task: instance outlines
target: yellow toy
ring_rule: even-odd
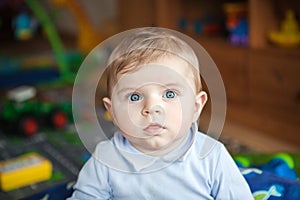
[[[85,11],[83,10],[81,5],[75,0],[53,0],[54,5],[61,6],[65,6],[70,9],[70,10],[74,16],[78,25],[78,33],[77,46],[79,50],[83,53],[88,53],[101,42],[105,39],[104,35],[99,33],[93,26],[88,17]]]
[[[29,153],[24,155],[4,161],[0,161],[0,187],[3,191],[7,191],[28,185],[38,182],[47,180],[51,177],[52,173],[52,165],[50,161],[36,153]]]
[[[269,37],[270,41],[281,46],[290,47],[295,47],[299,45],[300,45],[300,35],[299,26],[295,18],[294,13],[293,11],[289,10],[286,12],[286,16],[281,26],[281,30],[279,31],[274,31],[269,34]]]
[[[106,110],[104,115],[106,120],[108,121],[112,121],[112,118],[109,112],[107,111]]]

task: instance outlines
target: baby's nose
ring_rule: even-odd
[[[146,104],[143,109],[142,111],[142,115],[146,116],[149,115],[157,114],[161,114],[163,113],[163,109],[160,105],[156,104],[157,105],[152,105]]]

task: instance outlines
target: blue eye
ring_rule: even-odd
[[[128,99],[131,101],[137,101],[141,100],[141,96],[138,94],[134,93],[130,95]]]
[[[176,95],[174,91],[167,91],[164,95],[165,98],[169,98],[169,99],[177,97],[176,96]]]

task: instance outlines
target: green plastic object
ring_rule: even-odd
[[[288,154],[286,153],[279,153],[275,155],[274,155],[273,159],[280,159],[284,161],[285,161],[285,163],[290,167],[288,168],[294,169],[295,166],[293,158]]]
[[[237,162],[240,166],[245,167],[249,167],[251,164],[250,159],[244,156],[238,156],[234,157],[235,162]]]
[[[40,3],[40,1],[36,0],[25,0],[25,1],[29,7],[33,12],[41,24],[46,34],[54,52],[60,71],[62,78],[65,78],[69,76],[69,66],[65,55],[65,51],[63,45],[57,32],[51,20],[47,14],[47,12]]]

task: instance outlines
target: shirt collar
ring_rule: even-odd
[[[147,155],[139,151],[129,143],[129,141],[125,139],[119,131],[115,133],[113,140],[115,148],[119,151],[122,156],[132,168],[134,172],[152,171],[169,165],[173,162],[183,162],[186,158],[191,147],[195,139],[195,135],[198,130],[197,124],[193,123],[190,129],[190,131],[183,143],[171,152],[161,157],[156,157]]]

